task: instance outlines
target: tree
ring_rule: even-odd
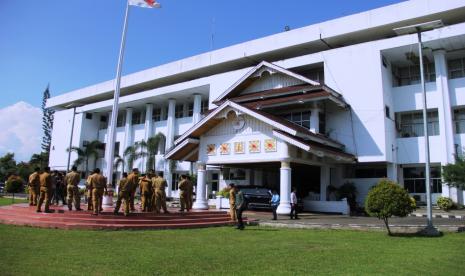
[[[83,163],[85,163],[85,167],[86,177],[88,174],[88,167],[89,159],[92,158],[97,159],[99,154],[99,150],[102,150],[104,144],[97,140],[95,140],[90,142],[82,149],[78,147],[72,147],[67,149],[67,151],[76,152],[78,156],[78,157],[74,162],[74,166],[78,166],[82,164]]]
[[[51,140],[52,129],[53,129],[54,112],[52,109],[46,108],[46,105],[47,101],[50,97],[49,84],[44,92],[43,91],[42,108],[43,115],[42,122],[42,127],[44,134],[42,141],[41,147],[43,152],[46,153],[47,161],[48,164],[48,158],[50,150]]]
[[[125,172],[124,168],[125,170],[125,162],[124,158],[120,157],[122,156],[116,155],[115,154],[114,167],[115,171],[117,171],[120,165],[122,166],[122,170],[121,173],[124,173]]]
[[[14,158],[14,154],[12,153],[8,153],[1,157],[0,158],[0,180],[6,180],[7,177],[16,171],[16,162]]]
[[[48,154],[44,152],[41,153],[32,155],[29,161],[29,166],[30,164],[31,168],[37,167],[41,168],[46,167],[46,166],[48,163]]]
[[[368,214],[384,221],[389,235],[392,235],[389,226],[388,219],[393,216],[404,217],[411,213],[416,208],[414,199],[410,197],[410,196],[406,190],[398,185],[394,182],[387,179],[383,179],[378,182],[378,184],[371,189],[368,194],[365,203],[365,208]]]
[[[10,176],[6,182],[5,189],[7,193],[12,193],[13,195],[12,201],[14,204],[14,194],[23,191],[24,187],[23,188],[24,183],[22,179],[18,176],[13,174],[13,175]]]
[[[164,139],[165,139],[165,137],[162,133],[158,133],[154,136],[149,138],[146,143],[147,159],[146,167],[148,171],[150,169],[156,170],[156,155],[158,152],[160,142]]]
[[[127,147],[124,152],[123,155],[127,160],[127,165],[130,171],[133,167],[133,165],[136,160],[147,155],[145,151],[144,150],[146,146],[146,142],[142,140],[137,142],[132,146]]]
[[[465,158],[460,156],[457,156],[454,164],[446,164],[446,165],[442,167],[442,175],[444,182],[448,185],[453,187],[457,187],[461,189],[465,189]]]

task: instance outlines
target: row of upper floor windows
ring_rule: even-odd
[[[421,111],[405,112],[400,112],[396,113],[396,117],[397,135],[399,138],[414,137],[420,137],[424,136],[423,112]],[[453,118],[454,134],[461,134],[465,133],[465,107],[453,108]],[[430,136],[440,135],[439,125],[438,110],[436,109],[432,109],[427,112],[428,132]]]
[[[419,64],[413,64],[415,65],[403,66],[392,66],[393,85],[394,87],[410,85],[419,84],[420,82],[420,71]],[[461,78],[465,77],[465,58],[459,58],[457,59],[452,59],[447,61],[448,73],[448,78],[450,79]],[[424,66],[424,74],[425,82],[433,82],[436,80],[435,67],[434,63],[425,61]]]

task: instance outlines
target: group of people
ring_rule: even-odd
[[[130,211],[135,211],[134,201],[137,187],[139,187],[141,198],[141,212],[149,212],[160,213],[162,209],[164,213],[168,213],[166,202],[166,195],[165,190],[167,186],[167,182],[163,177],[156,174],[154,170],[151,170],[146,174],[139,176],[139,172],[137,168],[134,168],[130,174],[124,173],[122,178],[119,182],[118,187],[118,195],[114,213],[118,214],[122,203],[124,203],[124,215],[128,216]]]

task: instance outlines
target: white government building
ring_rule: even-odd
[[[307,210],[337,212],[345,212],[341,201],[334,201],[329,191],[347,182],[353,183],[358,191],[357,201],[362,204],[369,189],[383,176],[396,181],[420,200],[425,201],[424,147],[421,92],[417,38],[417,34],[395,35],[394,28],[441,19],[445,27],[423,32],[425,72],[426,82],[433,202],[440,194],[463,204],[465,192],[442,184],[440,166],[454,161],[454,155],[462,153],[465,146],[465,0],[412,0],[280,33],[202,54],[123,76],[116,134],[115,154],[122,156],[127,147],[161,132],[165,137],[156,157],[156,171],[164,173],[169,183],[168,196],[176,197],[178,176],[193,171],[197,173],[197,196],[195,208],[207,208],[208,199],[229,183],[256,185],[278,190],[281,195],[280,213],[289,212],[289,194],[292,186],[296,188]],[[113,101],[114,80],[110,80],[48,99],[47,106],[56,110],[50,156],[51,169],[66,170],[71,135],[73,146],[83,148],[92,140],[107,141],[108,124]],[[97,160],[90,160],[88,167],[106,169],[104,149]],[[133,163],[142,171],[146,170],[146,158],[140,158]],[[121,167],[116,170],[116,180],[121,176]],[[78,157],[73,152],[71,162]],[[166,159],[179,160],[175,164]]]

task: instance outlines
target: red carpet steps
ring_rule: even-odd
[[[34,207],[30,207],[26,204],[16,204],[14,205],[0,207],[0,223],[5,224],[47,228],[70,229],[109,230],[131,230],[164,229],[200,228],[218,226],[234,225],[229,219],[229,215],[225,212],[217,211],[194,211],[186,213],[181,213],[176,210],[170,210],[170,214],[162,214],[144,213],[136,212],[127,217],[121,215],[114,215],[111,209],[105,209],[103,213],[98,216],[93,216],[89,211],[68,211],[66,207],[56,206],[52,206],[53,213],[36,213]]]

